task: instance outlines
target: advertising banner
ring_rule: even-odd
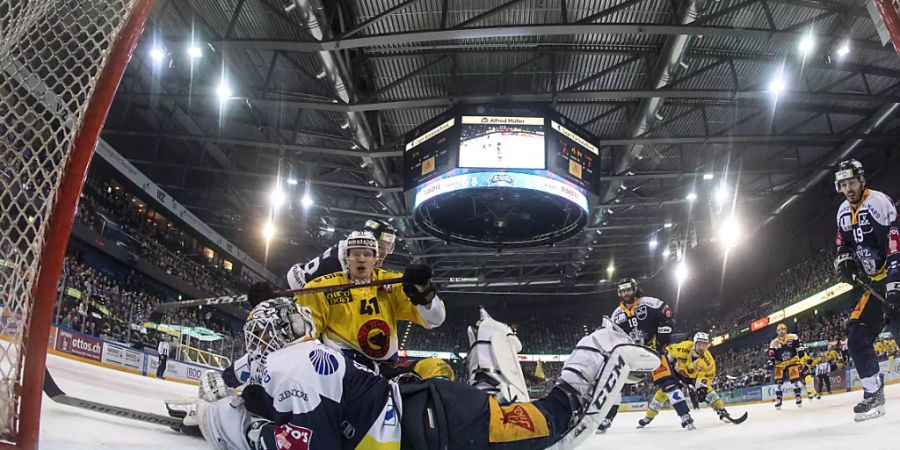
[[[56,349],[59,351],[95,361],[101,362],[103,345],[101,340],[89,336],[65,330],[59,329],[57,334],[56,345]]]
[[[184,363],[170,359],[167,363],[164,377],[169,378],[169,377],[187,381],[191,381],[198,382],[202,374],[210,368],[206,367]],[[146,373],[151,376],[155,374],[159,365],[158,356],[154,355],[146,355],[147,365]]]
[[[144,353],[125,347],[105,342],[103,346],[101,361],[110,364],[119,366],[138,371],[142,371],[143,365]]]

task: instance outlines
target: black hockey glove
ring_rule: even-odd
[[[840,281],[843,281],[854,286],[856,280],[859,275],[859,267],[857,262],[851,253],[844,253],[837,256],[834,261],[834,265],[836,273]]]
[[[432,277],[432,271],[430,267],[426,265],[414,264],[415,265],[410,265],[405,268],[403,275],[404,284],[409,283],[416,285],[424,286],[429,284]]]
[[[247,293],[248,301],[253,308],[262,302],[276,297],[274,293],[273,286],[267,282],[259,282],[250,286]]]
[[[698,403],[702,403],[706,401],[706,398],[708,394],[708,388],[705,386],[701,386],[700,388],[696,389],[696,398]]]
[[[403,291],[413,304],[423,306],[428,304],[433,298],[434,288],[428,283],[424,291],[420,291],[416,285],[411,283],[402,283]]]
[[[884,306],[885,315],[892,323],[896,323],[900,322],[900,283],[888,283],[891,284],[896,284],[897,289],[887,290],[885,297],[886,303]]]

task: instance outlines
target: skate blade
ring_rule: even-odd
[[[885,415],[885,410],[883,406],[871,412],[865,413],[860,413],[856,414],[854,418],[855,422],[861,422],[881,417]]]
[[[696,429],[696,427],[692,424],[685,426],[682,428],[687,431],[697,430]]]

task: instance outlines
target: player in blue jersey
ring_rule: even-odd
[[[835,174],[835,188],[845,196],[845,200],[840,206],[837,213],[837,255],[834,262],[835,269],[843,280],[855,286],[861,282],[868,285],[852,311],[848,328],[848,349],[859,374],[864,389],[864,399],[853,408],[857,421],[872,419],[884,414],[884,386],[873,344],[887,321],[893,335],[900,338],[900,325],[900,238],[896,208],[892,200],[884,193],[867,188],[862,164],[855,160],[847,160],[840,163]],[[868,288],[872,289],[880,296],[886,299],[884,303],[874,297]]]

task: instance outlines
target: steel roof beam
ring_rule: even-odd
[[[676,36],[680,35],[722,37],[761,40],[798,41],[806,33],[763,29],[692,25],[630,23],[626,24],[618,23],[584,24],[558,24],[486,27],[401,32],[346,39],[333,39],[314,42],[303,42],[284,40],[258,39],[218,39],[212,43],[224,49],[272,50],[317,53],[359,48],[365,48],[383,46],[399,46],[418,43],[448,41],[464,39],[477,39],[511,37],[533,37],[588,35],[600,34],[605,35],[653,35]],[[894,51],[881,46],[879,42],[854,39],[849,43],[853,48],[877,51]],[[823,40],[829,36],[817,35],[813,37]],[[432,47],[439,48],[439,44]]]

